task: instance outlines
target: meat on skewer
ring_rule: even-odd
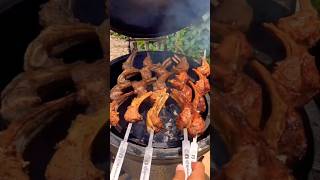
[[[175,56],[171,59],[176,63],[178,64],[174,67],[173,66],[173,71],[177,73],[183,72],[187,72],[189,69],[189,64],[186,57],[184,57],[180,58],[179,56],[175,55],[173,55]]]
[[[157,78],[157,80],[153,85],[153,89],[154,91],[164,89],[168,88],[166,86],[166,82],[168,78],[172,75],[172,72],[169,72],[167,69],[168,66],[171,65],[171,58],[167,58],[162,64],[155,64],[152,69],[156,74]]]
[[[133,95],[133,92],[131,92],[129,93],[123,94],[123,95],[114,100],[110,103],[110,122],[111,126],[115,126],[118,125],[119,121],[120,121],[118,109],[121,104],[127,100],[129,96]]]
[[[208,77],[210,74],[210,66],[205,57],[204,56],[201,60],[201,66],[200,66],[196,68],[198,72],[199,72],[205,76]]]
[[[209,81],[206,76],[205,76],[197,69],[193,69],[194,72],[198,75],[199,79],[200,80],[196,81],[195,86],[200,94],[202,96],[209,92],[210,92],[210,85]]]
[[[194,98],[192,102],[194,108],[199,112],[205,112],[206,110],[206,106],[204,97],[203,97],[195,85],[192,81],[189,81],[189,83],[191,86],[194,92]]]
[[[280,29],[287,34],[291,36],[292,39],[298,43],[305,46],[309,48],[313,47],[320,39],[320,20],[318,16],[317,10],[312,6],[311,1],[312,0],[298,0],[300,5],[300,9],[294,14],[290,16],[282,18],[278,21],[277,26]]]
[[[193,106],[190,102],[188,102],[186,98],[182,95],[182,92],[172,88],[171,92],[172,98],[177,102],[181,109],[181,111],[177,119],[177,127],[181,130],[185,129],[186,127],[190,136],[194,137],[203,133],[205,129],[205,123],[201,116]]]
[[[229,106],[236,109],[244,115],[252,128],[256,129],[260,129],[260,123],[262,112],[262,91],[260,86],[255,81],[245,74],[243,69],[246,64],[248,64],[248,58],[252,57],[251,53],[252,51],[250,46],[243,33],[235,32],[225,36],[221,44],[214,52],[214,76],[216,83],[224,94],[225,103]]]
[[[118,84],[129,82],[131,81],[128,80],[127,79],[132,77],[140,73],[140,70],[135,68],[130,68],[125,70],[118,76],[117,81]]]
[[[160,131],[163,127],[163,125],[159,116],[159,114],[161,110],[164,106],[167,99],[168,99],[169,95],[166,91],[166,89],[161,89],[163,90],[158,90],[153,92],[152,95],[153,96],[152,99],[155,99],[154,103],[152,107],[147,113],[147,121],[146,119],[147,128],[148,132],[151,132],[153,130],[155,133]]]
[[[155,83],[156,79],[157,78],[150,78],[150,79],[138,81],[133,81],[131,84],[134,90],[134,93],[138,95],[139,96],[145,94],[143,93],[147,93],[147,86],[153,83]]]
[[[127,82],[115,85],[110,91],[110,99],[112,100],[116,100],[122,96],[122,95],[126,93],[122,92],[127,88],[128,88],[133,85],[132,84],[130,81]]]
[[[157,91],[155,90],[167,89],[167,87],[166,83],[167,79],[174,73],[169,72],[165,72],[167,73],[162,74],[155,82],[153,85],[153,90]]]
[[[261,179],[271,179],[292,180],[294,179],[287,167],[282,164],[275,156],[273,150],[269,149],[265,142],[258,132],[253,130],[246,119],[237,109],[227,106],[223,96],[220,91],[215,91],[215,96],[213,96],[213,110],[215,126],[222,136],[227,146],[229,152],[232,156],[231,160],[222,168],[221,172],[215,177],[219,180],[231,179],[229,180],[240,179],[252,180]]]
[[[170,79],[169,81],[172,85],[173,87],[182,92],[183,92],[182,94],[184,95],[188,102],[191,102],[192,100],[192,90],[187,84],[190,78],[186,71],[183,71],[176,75],[174,79]]]
[[[130,106],[128,106],[127,111],[126,111],[124,116],[125,120],[131,123],[133,123],[142,120],[142,117],[139,112],[139,108],[143,101],[152,95],[152,92],[148,92],[144,94],[133,99]]]
[[[320,75],[318,70],[316,66],[314,57],[310,55],[308,51],[305,47],[301,46],[294,42],[292,38],[283,32],[275,26],[271,24],[265,24],[265,26],[273,32],[283,43],[286,49],[286,58],[278,63],[272,75],[277,82],[280,93],[285,99],[285,100],[296,107],[301,107],[311,100],[320,90]]]
[[[122,66],[123,72],[118,76],[117,83],[119,84],[123,83],[128,82],[127,78],[129,78],[139,73],[139,69],[135,68],[133,65],[134,60],[137,52],[137,50],[134,50],[123,64]]]
[[[262,66],[257,63],[253,64],[257,72],[260,72],[261,76],[266,79],[271,77],[273,81],[266,86],[270,88],[272,87],[277,89],[278,97],[271,96],[272,100],[277,99],[281,99],[283,104],[282,108],[277,108],[277,105],[273,105],[272,108],[275,113],[271,114],[270,118],[266,124],[264,131],[267,140],[271,146],[275,147],[278,154],[284,157],[286,164],[290,166],[292,165],[303,157],[306,151],[307,145],[307,140],[304,131],[304,127],[301,115],[295,109],[302,107],[314,97],[319,92],[320,86],[320,75],[315,63],[314,57],[310,55],[306,47],[300,45],[295,42],[293,37],[291,37],[286,33],[272,24],[265,24],[265,27],[272,31],[282,42],[286,50],[286,55],[285,59],[277,63],[277,65],[271,75]],[[278,109],[282,111],[277,112]]]
[[[188,101],[189,102],[193,101],[192,100],[192,90],[187,84],[190,78],[187,72],[189,69],[189,63],[188,63],[186,58],[181,58],[174,54],[173,61],[178,64],[174,67],[173,66],[173,71],[176,72],[175,78],[174,78],[168,81],[172,84],[173,88],[174,87],[178,90],[184,93],[182,93]]]
[[[143,65],[144,65],[140,71],[142,79],[142,80],[146,80],[152,78],[152,73],[151,69],[153,68],[154,64],[153,65],[151,57],[149,53],[147,53],[147,55],[143,61]]]
[[[263,130],[263,134],[266,140],[273,149],[277,152],[278,156],[281,156],[283,160],[286,164],[290,166],[303,157],[306,151],[307,143],[303,125],[302,118],[295,109],[293,104],[286,102],[283,97],[278,90],[276,82],[272,76],[259,62],[253,61],[252,66],[255,70],[261,77],[264,81],[270,94],[271,100],[272,105],[271,114]]]

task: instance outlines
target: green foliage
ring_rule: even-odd
[[[171,51],[191,57],[198,59],[203,56],[203,52],[206,48],[206,56],[210,58],[210,16],[208,12],[207,14],[203,16],[202,20],[196,24],[194,24],[168,36],[167,45],[167,50]],[[153,51],[164,50],[158,48],[157,43],[149,43],[149,50]],[[139,50],[145,50],[145,41],[138,41],[137,43]],[[127,37],[111,31],[111,35],[115,36],[122,39],[127,39]]]
[[[208,57],[210,57],[210,18],[209,14],[207,14],[203,17],[202,21],[189,27],[183,29],[175,33],[168,36],[167,46],[168,50],[198,59],[202,56],[203,56],[203,52],[206,48],[207,56]],[[149,49],[152,50],[158,50],[157,46],[155,44],[151,45],[150,45]],[[142,42],[138,42],[138,47],[144,49],[144,43]]]

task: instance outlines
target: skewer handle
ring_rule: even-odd
[[[110,180],[118,180],[119,176],[122,166],[126,152],[128,144],[127,141],[129,135],[131,130],[132,124],[133,123],[129,123],[129,124],[126,131],[124,139],[121,141],[116,157],[113,165],[112,168],[110,175]]]
[[[190,147],[190,156],[191,162],[197,162],[198,145],[197,141],[197,137],[198,136],[194,137]]]
[[[153,129],[150,133],[148,145],[145,149],[145,151],[143,163],[141,172],[140,176],[140,180],[149,180],[150,173],[151,167],[152,157],[153,151],[152,142],[154,133]]]
[[[116,157],[113,165],[112,168],[110,176],[110,180],[118,180],[121,169],[124,159],[127,148],[128,143],[125,141],[121,141]]]
[[[184,140],[182,142],[182,158],[183,158],[182,160],[184,168],[184,170],[187,176],[185,176],[185,179],[187,179],[187,177],[191,175],[192,169],[191,169],[190,152],[190,143],[188,139],[187,129],[185,127],[183,131],[184,133]]]
[[[153,148],[151,147],[146,147],[144,157],[143,164],[140,176],[140,180],[149,180],[150,172],[151,168],[152,156],[153,152]]]

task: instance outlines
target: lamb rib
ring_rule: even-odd
[[[300,9],[294,14],[290,16],[281,18],[277,23],[277,27],[287,34],[290,35],[293,40],[300,44],[305,46],[309,48],[313,47],[320,39],[320,20],[318,16],[317,10],[313,7],[310,0],[298,0],[300,5]]]
[[[160,131],[163,127],[163,125],[159,116],[159,114],[170,94],[166,93],[166,89],[161,89],[163,90],[159,90],[152,92],[152,99],[154,99],[154,103],[152,107],[147,113],[147,121],[146,119],[147,128],[148,132],[151,132],[152,129],[155,133]]]
[[[181,130],[182,130],[186,127],[190,136],[195,137],[196,135],[200,135],[204,132],[205,128],[205,123],[201,116],[194,107],[191,102],[188,101],[182,94],[182,92],[175,89],[171,89],[171,96],[178,104],[181,110],[181,111],[177,118],[176,123],[177,127]]]
[[[216,83],[216,86],[218,86],[224,94],[225,102],[229,106],[236,109],[243,114],[249,122],[250,126],[255,129],[260,129],[260,122],[262,111],[262,91],[260,86],[252,79],[244,73],[244,66],[248,63],[249,59],[252,55],[252,49],[243,33],[238,32],[234,32],[224,37],[221,44],[214,52],[214,70],[213,70]]]
[[[228,179],[242,179],[251,180],[260,179],[264,180],[273,179],[290,180],[294,179],[287,168],[276,158],[273,152],[265,143],[264,139],[260,136],[258,131],[253,130],[249,125],[245,117],[236,109],[228,107],[225,105],[223,96],[219,90],[216,90],[213,99],[213,114],[215,115],[213,120],[216,128],[219,132],[227,145],[229,153],[233,154],[231,160],[222,168],[221,172],[215,177],[219,180]]]
[[[56,66],[49,69],[43,70],[39,70],[27,72],[22,73],[15,77],[5,88],[1,93],[1,114],[4,119],[10,122],[18,120],[22,118],[30,112],[43,104],[45,100],[42,96],[47,96],[44,94],[49,90],[43,88],[53,83],[63,84],[65,80],[71,79],[71,75],[70,72],[71,66]],[[43,89],[45,92],[43,94]]]
[[[27,145],[37,133],[38,133],[58,115],[64,111],[68,111],[69,107],[70,107],[76,102],[76,98],[75,94],[73,94],[55,101],[49,102],[41,106],[37,109],[27,115],[22,119],[18,120],[14,122],[5,130],[1,133],[0,138],[0,162],[2,165],[0,169],[0,177],[7,179],[29,179],[25,168],[27,164],[23,159],[23,153]]]
[[[174,76],[176,77],[174,78],[169,80],[169,84],[170,82],[174,88],[184,93],[182,93],[188,101],[189,102],[193,101],[192,100],[192,90],[187,84],[190,78],[186,71],[183,71]]]
[[[38,69],[41,68],[51,67],[55,65],[63,64],[63,60],[52,57],[52,55],[60,53],[72,46],[84,41],[96,38],[100,38],[99,37],[94,26],[78,23],[79,24],[65,25],[57,25],[51,26],[43,30],[37,38],[30,43],[27,49],[25,54],[24,69],[25,71]]]
[[[264,81],[266,85],[270,95],[271,101],[271,114],[263,130],[263,134],[270,147],[272,147],[287,165],[291,166],[292,165],[303,157],[306,151],[307,144],[302,119],[299,113],[297,113],[293,104],[289,104],[284,100],[282,95],[279,93],[276,82],[269,72],[262,65],[256,61],[253,61],[251,64],[254,69],[261,77]]]
[[[58,144],[58,148],[47,167],[45,176],[48,180],[55,179],[96,179],[103,180],[105,172],[96,168],[91,160],[91,152],[92,144],[97,135],[106,124],[107,119],[106,114],[107,114],[106,110],[102,110],[86,115],[79,115],[74,122],[71,127],[67,136],[63,141]]]
[[[320,75],[318,70],[316,66],[314,57],[310,55],[306,47],[299,45],[289,36],[278,28],[272,24],[264,24],[266,28],[270,29],[283,43],[286,49],[286,58],[278,62],[272,75],[277,82],[279,91],[286,101],[296,107],[301,107],[311,100],[320,90]]]
[[[110,124],[111,126],[115,126],[118,125],[119,121],[120,121],[118,109],[121,104],[127,100],[129,96],[133,95],[133,92],[131,92],[129,93],[123,94],[123,95],[114,100],[110,103]]]
[[[146,99],[152,95],[152,92],[148,92],[143,94],[142,95],[137,97],[133,99],[130,105],[129,107],[128,105],[127,111],[126,111],[124,116],[125,120],[131,123],[132,123],[143,120],[142,119],[142,117],[139,112],[139,108],[142,102]]]

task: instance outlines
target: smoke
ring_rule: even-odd
[[[127,24],[132,25],[136,25],[143,28],[152,29],[159,32],[167,32],[174,29],[177,30],[197,21],[204,13],[209,11],[210,7],[210,0],[111,0],[111,16],[116,19],[121,19]]]
[[[195,24],[200,22],[201,20],[201,16],[207,12],[209,12],[210,2],[209,0],[178,0],[173,2],[176,2],[169,5],[163,13],[163,21],[159,25],[158,27],[160,32],[161,32],[165,31],[169,29],[174,29],[178,27],[183,28],[191,24]]]

